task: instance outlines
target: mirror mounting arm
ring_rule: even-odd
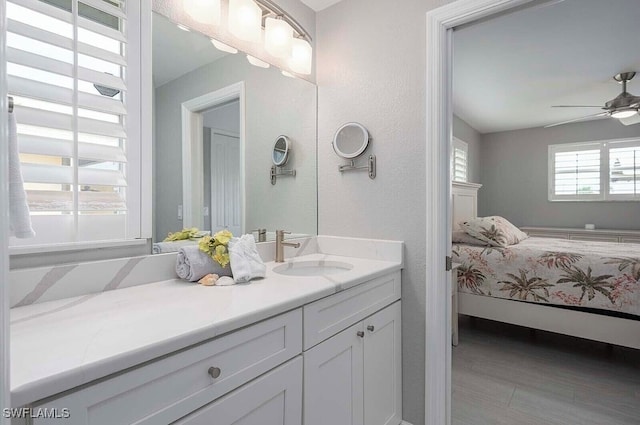
[[[355,160],[351,159],[349,164],[339,166],[338,168],[340,172],[363,170],[368,170],[369,178],[374,180],[376,176],[376,155],[369,155],[368,161],[368,165],[356,166]]]
[[[276,185],[277,176],[290,176],[295,177],[296,175],[296,171],[295,169],[285,170],[287,169],[282,169],[278,170],[278,168],[276,165],[272,165],[270,171],[270,180],[272,185]]]

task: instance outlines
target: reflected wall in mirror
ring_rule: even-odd
[[[201,34],[183,31],[162,15],[154,13],[153,22],[154,131],[155,175],[154,213],[155,217],[154,242],[162,241],[168,233],[193,226],[214,232],[226,227],[235,234],[248,233],[255,229],[266,228],[269,233],[284,228],[296,234],[317,234],[316,123],[316,86],[308,81],[284,76],[277,68],[264,69],[250,65],[245,54],[229,54],[216,49],[209,38]],[[297,175],[272,185],[269,176],[275,139],[285,133],[292,149],[286,166],[297,169]]]

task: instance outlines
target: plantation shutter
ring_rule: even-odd
[[[453,139],[452,160],[452,179],[455,181],[468,182],[468,144],[456,138]]]
[[[555,151],[552,156],[553,160],[553,194],[557,199],[563,196],[578,196],[586,198],[601,195],[601,181],[600,177],[601,157],[600,147],[596,145],[592,147],[586,146],[581,146],[573,148],[565,148],[561,151]]]
[[[640,142],[636,141],[631,143],[612,143],[608,144],[609,168],[608,178],[609,188],[609,193],[612,197],[617,195],[623,198],[640,198]]]
[[[12,240],[11,244],[43,244],[98,240],[135,238],[135,229],[127,229],[127,199],[128,173],[127,154],[130,144],[140,142],[127,134],[128,107],[134,94],[128,94],[127,19],[127,5],[124,0],[8,0],[7,66],[9,94],[14,98],[22,172],[36,236],[35,240]]]

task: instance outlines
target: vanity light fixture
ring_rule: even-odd
[[[293,29],[290,24],[283,20],[281,16],[276,17],[267,17],[265,21],[265,48],[269,54],[275,57],[282,58],[286,58],[290,57],[292,53]]]
[[[218,26],[221,20],[221,7],[220,0],[184,0],[183,6],[186,13],[193,19],[198,22],[209,25]]]
[[[291,69],[295,72],[299,74],[307,75],[311,74],[312,62],[312,48],[310,44],[307,40],[301,38],[297,38],[292,40],[292,53],[288,63]]]
[[[260,42],[262,38],[262,9],[252,0],[229,0],[228,27],[230,32],[239,39],[251,42]]]
[[[247,59],[251,65],[253,65],[262,68],[269,68],[270,64],[252,56],[251,55],[247,55]]]
[[[637,111],[639,110],[630,108],[628,109],[618,110],[611,113],[611,117],[618,119],[628,118],[633,116],[639,112]]]
[[[216,49],[229,53],[234,54],[238,53],[238,50],[226,44],[214,39],[210,39],[211,43],[213,44]]]
[[[281,72],[283,76],[291,78],[298,78],[295,75],[285,70],[282,70]]]

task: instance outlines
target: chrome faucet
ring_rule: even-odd
[[[276,249],[275,262],[284,262],[284,246],[288,246],[298,248],[300,247],[300,243],[296,243],[284,242],[284,234],[289,234],[292,232],[287,232],[283,230],[276,230]]]

